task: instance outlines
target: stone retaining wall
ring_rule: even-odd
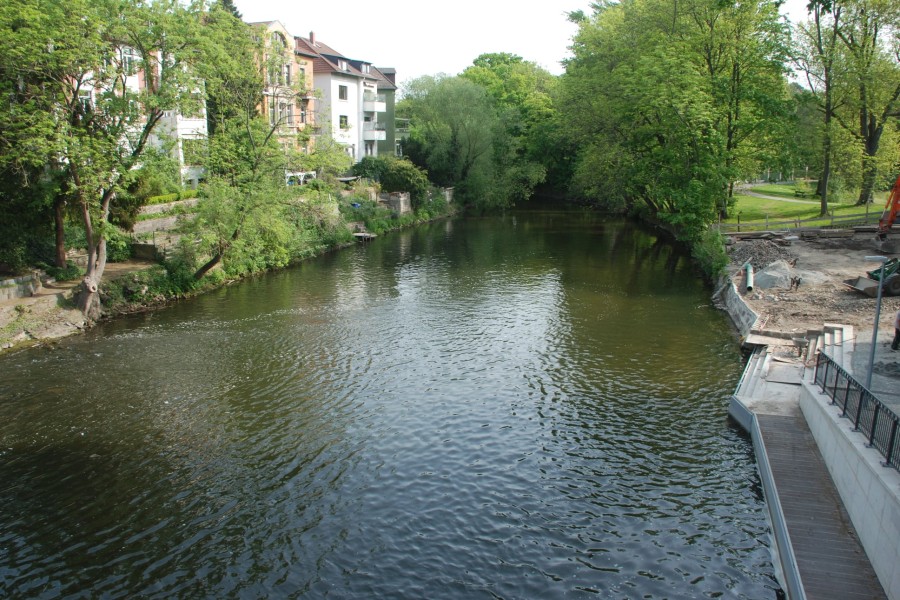
[[[42,288],[41,278],[44,274],[41,272],[36,272],[31,274],[3,280],[0,280],[0,301],[12,300],[18,298],[29,297]]]

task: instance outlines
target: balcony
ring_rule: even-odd
[[[368,122],[363,122],[363,140],[368,141],[382,141],[386,140],[386,132],[384,123]]]
[[[363,112],[378,112],[382,113],[386,112],[386,96],[369,93],[365,93],[363,99]]]

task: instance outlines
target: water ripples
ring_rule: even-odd
[[[0,565],[0,594],[16,597],[389,597],[394,598],[713,597],[762,598],[775,596],[766,520],[748,442],[725,425],[725,398],[740,369],[721,316],[706,308],[689,271],[672,276],[665,300],[634,287],[654,278],[607,274],[593,282],[558,247],[560,234],[525,215],[532,237],[524,241],[503,220],[462,222],[409,232],[260,279],[145,317],[114,323],[52,349],[17,353],[0,359]],[[578,255],[590,257],[597,228],[589,227],[579,235],[566,228],[565,241],[584,244]],[[645,234],[624,229],[628,247],[643,248]],[[627,300],[616,290],[617,280],[629,280]],[[589,264],[595,279],[602,264],[592,257]],[[655,269],[651,254],[642,268]],[[659,265],[678,264],[661,255]]]

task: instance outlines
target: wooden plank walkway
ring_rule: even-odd
[[[860,543],[811,433],[801,413],[786,415],[757,414],[758,421],[805,592],[808,600],[886,600],[886,596]]]

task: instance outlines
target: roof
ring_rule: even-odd
[[[392,68],[378,68],[373,66],[370,74],[374,76],[377,80],[377,86],[379,90],[396,90],[397,88],[395,81],[396,70]]]
[[[392,80],[395,69],[387,69],[392,72],[391,76],[387,76],[369,62],[351,59],[329,46],[316,39],[312,31],[309,38],[295,36],[295,51],[305,56],[313,57],[313,73],[333,73],[378,81],[378,89],[397,89]],[[347,61],[347,69],[342,69],[338,66],[340,61]],[[364,64],[370,66],[370,70],[367,74],[361,69]]]

